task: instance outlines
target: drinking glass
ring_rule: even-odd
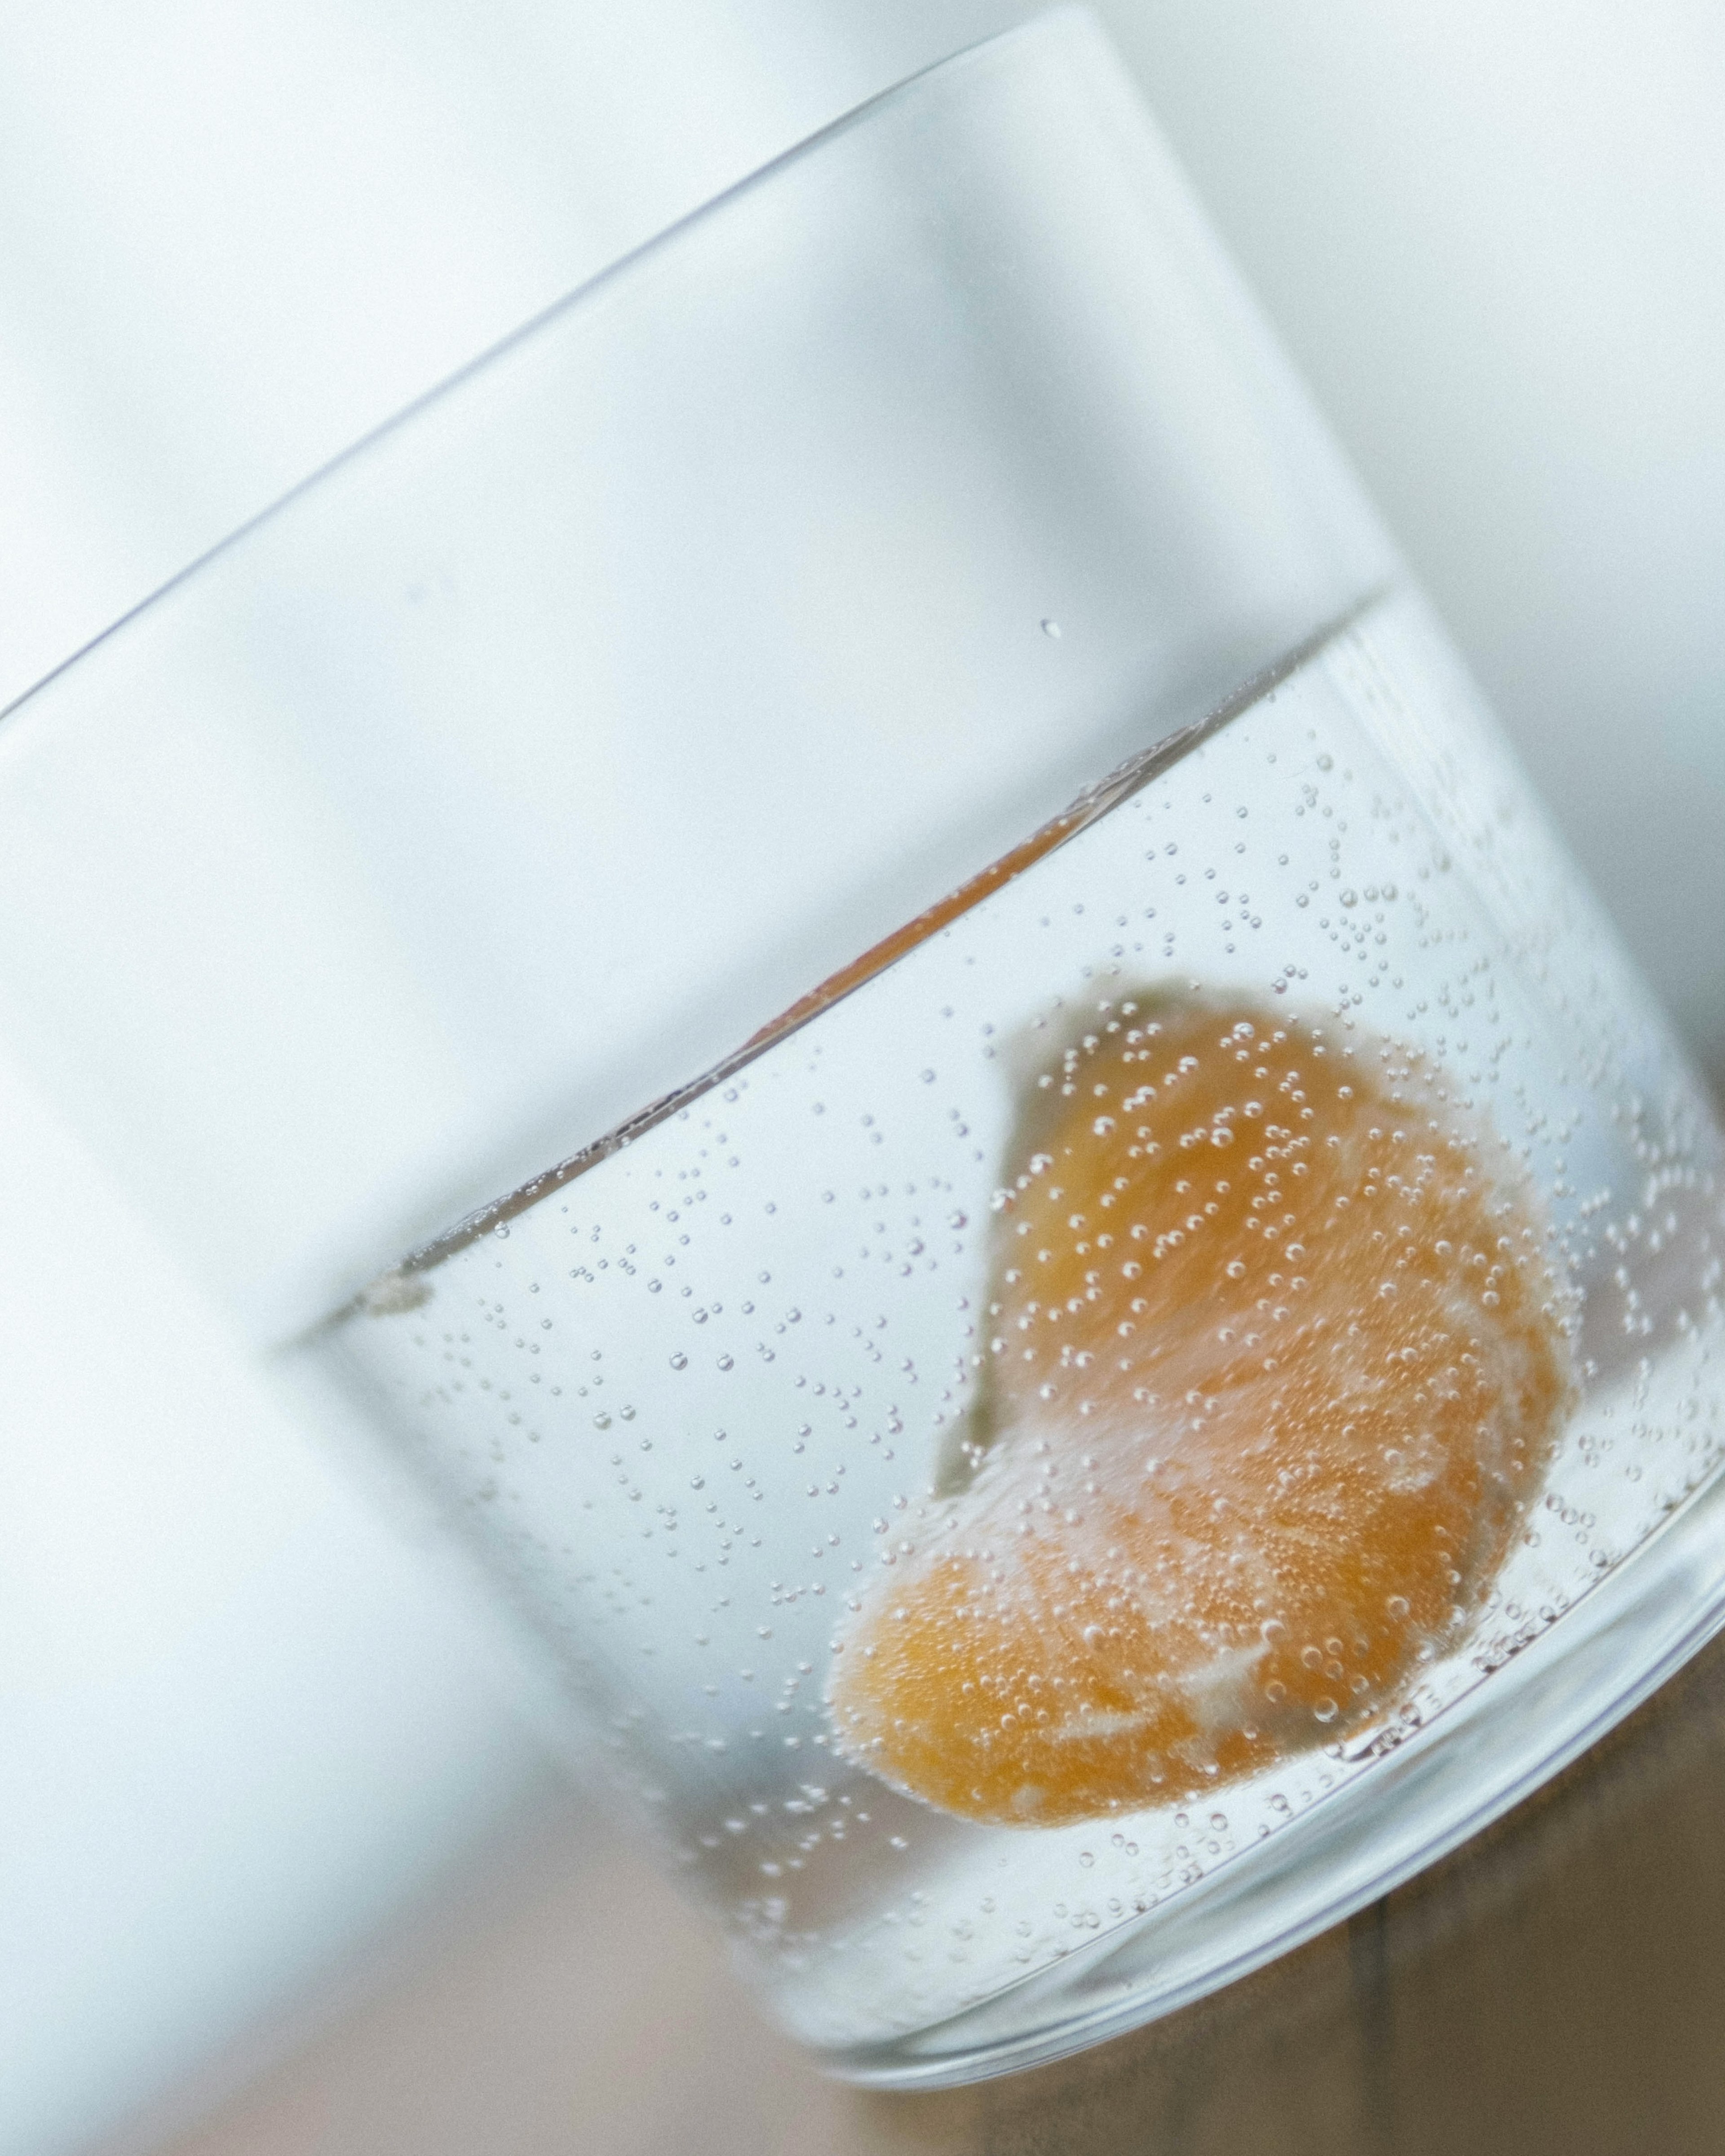
[[[439,1502],[550,1673],[571,1738],[721,1925],[773,2012],[839,2072],[885,2083],[958,2082],[1067,2051],[1203,1994],[1362,1905],[1489,1820],[1623,1714],[1725,1618],[1717,1137],[1681,1057],[1526,793],[1489,717],[1088,16],[1064,9],[948,60],[863,107],[571,297],[238,533],[16,706],[0,729],[0,1016],[6,1034],[259,1353],[331,1425],[358,1424]]]

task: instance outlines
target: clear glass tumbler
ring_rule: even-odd
[[[13,710],[0,732],[0,1021],[169,1239],[318,1414],[364,1426],[434,1493],[552,1671],[567,1723],[787,2024],[839,2071],[885,2082],[958,2081],[1066,2051],[1201,1994],[1343,1916],[1491,1819],[1624,1712],[1722,1620],[1718,1140],[1681,1059],[1538,815],[1454,655],[1195,208],[1095,24],[1066,9],[951,59],[860,110],[585,289],[243,531]]]

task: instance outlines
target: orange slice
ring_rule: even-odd
[[[1530,1194],[1445,1097],[1440,1074],[1391,1045],[1246,1004],[1147,995],[1115,1005],[1035,1080],[995,1220],[983,1371],[959,1478],[917,1548],[879,1578],[836,1650],[827,1700],[839,1748],[901,1789],[971,1820],[1055,1825],[1204,1792],[1381,1717],[1417,1669],[1466,1629],[1505,1558],[1570,1398],[1567,1324]]]

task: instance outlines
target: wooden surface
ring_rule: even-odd
[[[190,2131],[129,2140],[179,2156],[1701,2156],[1725,2151],[1725,1644],[1717,1645],[1567,1775],[1461,1853],[1352,1922],[1209,2002],[1060,2066],[964,2090],[916,2097],[863,2094],[824,2082],[757,2018],[706,1933],[652,1873],[585,1818],[550,1804],[532,1832],[351,1996],[345,2012],[252,2076]]]

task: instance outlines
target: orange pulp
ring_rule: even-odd
[[[838,1647],[827,1697],[839,1748],[900,1789],[969,1820],[1054,1825],[1205,1792],[1383,1717],[1418,1666],[1459,1635],[1490,1590],[1549,1454],[1569,1392],[1566,1327],[1529,1192],[1495,1165],[1430,1067],[1397,1048],[1246,1003],[1145,993],[1113,1006],[1035,1082],[998,1210],[967,1486],[934,1516],[924,1541],[878,1580]]]

